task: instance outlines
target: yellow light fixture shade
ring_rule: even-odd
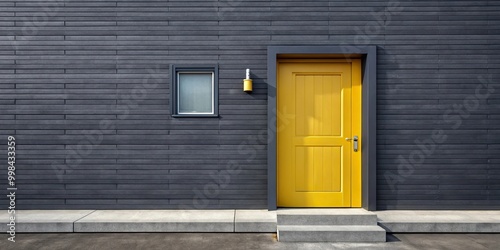
[[[247,92],[252,92],[253,90],[253,83],[252,79],[246,79],[242,80],[244,81],[244,91]]]

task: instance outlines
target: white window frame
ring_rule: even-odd
[[[202,71],[195,72],[189,71],[178,71],[177,74],[177,80],[175,84],[176,84],[177,106],[176,104],[177,111],[176,113],[180,115],[213,115],[215,114],[215,110],[214,105],[215,107],[214,86],[214,78],[215,74],[214,72]],[[213,112],[208,113],[204,112],[186,113],[184,111],[184,113],[180,111],[180,85],[179,87],[180,81],[180,75],[183,74],[209,74],[210,72],[212,80],[211,85],[211,101],[212,99],[211,106],[211,111]]]

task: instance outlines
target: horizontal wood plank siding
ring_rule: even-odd
[[[221,0],[217,1],[176,0],[101,0],[31,1],[0,1],[0,132],[2,139],[1,151],[6,152],[6,137],[13,134],[17,142],[17,209],[190,209],[267,208],[267,72],[266,50],[268,45],[376,45],[378,49],[377,209],[499,209],[500,203],[500,1],[394,1],[384,0],[332,1]],[[172,118],[170,112],[170,68],[172,64],[219,65],[219,118]],[[249,95],[241,90],[246,68],[251,68],[255,91]],[[2,182],[0,194],[6,194],[6,184]],[[2,204],[7,204],[6,196],[2,195]],[[6,177],[6,168],[0,171]]]

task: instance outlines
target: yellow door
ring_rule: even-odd
[[[277,98],[278,114],[286,114],[289,119],[278,119],[277,151],[278,197],[278,206],[283,207],[361,207],[361,97],[360,60],[349,62],[342,60],[312,59],[302,60],[283,59],[278,62],[277,86],[278,94]],[[357,142],[352,139],[357,136]],[[357,144],[357,152],[354,148]]]

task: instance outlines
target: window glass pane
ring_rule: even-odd
[[[209,114],[213,113],[213,105],[212,82],[213,78],[211,73],[179,73],[178,78],[178,88],[179,92],[178,99],[179,103],[178,105],[179,113],[209,113]]]

